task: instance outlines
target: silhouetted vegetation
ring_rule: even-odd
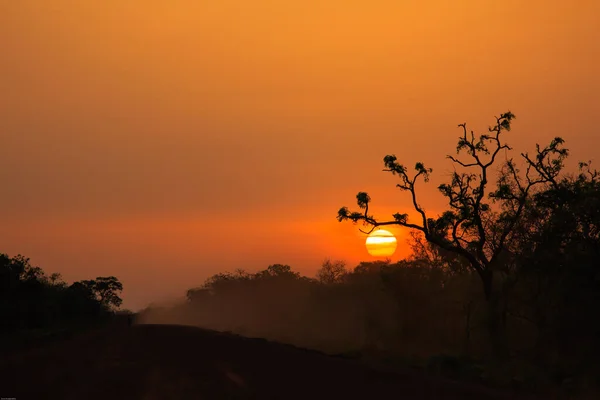
[[[509,335],[514,335],[522,323],[529,323],[535,332],[531,346],[525,345],[523,335],[517,335],[522,352],[556,368],[576,369],[591,365],[589,356],[597,357],[599,348],[592,338],[600,336],[600,326],[590,312],[599,305],[600,286],[600,213],[598,173],[590,168],[590,162],[579,164],[579,174],[564,174],[564,162],[568,155],[562,138],[556,137],[546,147],[536,146],[536,154],[521,153],[522,174],[514,158],[507,159],[498,169],[494,185],[492,171],[501,150],[513,150],[502,139],[501,133],[510,130],[514,114],[507,112],[498,117],[494,126],[477,138],[473,132],[468,133],[466,124],[460,124],[462,132],[457,145],[457,154],[467,153],[467,161],[448,155],[451,161],[465,172],[454,172],[450,183],[440,185],[438,189],[448,200],[449,209],[440,216],[431,219],[417,200],[416,183],[420,176],[427,182],[432,171],[420,162],[416,163],[414,176],[391,154],[384,158],[386,170],[400,177],[399,189],[410,193],[415,211],[419,214],[420,224],[409,223],[408,214],[396,213],[391,221],[379,221],[369,214],[370,196],[362,191],[357,196],[357,204],[364,212],[350,212],[345,206],[338,211],[338,220],[360,221],[373,228],[384,225],[399,225],[419,231],[430,246],[458,257],[480,279],[487,309],[485,317],[494,359],[498,361],[511,356],[515,349],[509,342]],[[575,348],[583,343],[587,349],[575,357]]]
[[[19,255],[13,257],[0,253],[0,335],[11,335],[11,341],[20,336],[25,337],[34,336],[30,332],[49,332],[53,329],[61,329],[97,321],[110,314],[119,307],[122,301],[119,296],[123,285],[114,277],[99,277],[94,280],[86,280],[73,283],[69,285],[62,280],[59,274],[46,275],[42,269],[31,265],[29,259]]]
[[[521,153],[519,160],[507,157],[501,164],[499,154],[513,149],[503,139],[515,117],[510,111],[497,118],[486,134],[477,136],[461,123],[456,156],[447,156],[456,167],[450,182],[437,187],[448,200],[448,210],[437,217],[430,217],[418,201],[417,181],[429,181],[432,171],[419,161],[412,176],[393,154],[384,158],[385,169],[400,178],[399,189],[408,192],[419,222],[410,222],[408,213],[398,213],[383,222],[370,213],[371,198],[364,192],[357,193],[358,212],[340,208],[337,220],[361,222],[371,230],[378,226],[395,225],[411,228],[412,257],[395,263],[388,260],[363,263],[348,271],[343,261],[325,261],[314,280],[299,275],[285,265],[275,265],[254,274],[243,270],[211,276],[202,286],[187,291],[188,303],[169,309],[150,308],[143,313],[147,321],[191,324],[282,341],[335,353],[358,354],[390,363],[421,365],[431,371],[457,378],[483,380],[508,385],[539,387],[553,385],[579,390],[600,385],[600,318],[600,175],[587,163],[580,163],[578,173],[567,173],[564,167],[568,152],[561,137],[554,138],[547,147],[537,146],[536,154]]]

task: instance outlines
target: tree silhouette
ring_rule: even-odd
[[[284,278],[291,278],[296,279],[300,277],[299,273],[293,271],[289,265],[279,264],[275,264],[268,266],[268,268],[256,274],[256,278],[265,278],[269,277]]]
[[[122,304],[122,300],[118,294],[124,289],[122,284],[115,276],[110,276],[108,277],[98,277],[94,280],[86,280],[82,282],[93,294],[103,306],[110,310],[118,308]]]
[[[588,163],[580,163],[580,174],[563,177],[550,186],[548,190],[538,192],[527,206],[521,230],[513,239],[513,246],[519,249],[519,277],[521,288],[510,309],[511,314],[534,325],[538,329],[534,352],[537,362],[547,359],[548,348],[555,348],[564,358],[575,357],[580,360],[596,358],[599,353],[597,338],[600,333],[600,324],[595,316],[600,305],[600,270],[597,263],[600,258],[600,184],[599,175]]]
[[[31,265],[30,260],[22,255],[11,257],[5,254],[0,253],[0,333],[17,332],[30,329],[51,328],[72,324],[86,323],[103,316],[109,315],[113,309],[119,307],[122,302],[118,294],[124,288],[116,277],[100,277],[90,281],[81,281],[68,285],[63,281],[60,275],[55,273],[48,275],[39,267]]]
[[[559,137],[554,138],[547,147],[541,148],[538,144],[536,153],[533,157],[526,153],[520,155],[526,167],[524,174],[520,172],[515,161],[511,157],[503,164],[495,185],[490,188],[491,172],[501,150],[513,150],[503,140],[502,133],[511,129],[511,123],[516,117],[509,111],[496,118],[495,125],[489,127],[487,132],[476,137],[473,131],[468,131],[466,123],[458,124],[462,131],[456,149],[457,156],[447,156],[462,172],[455,171],[449,183],[439,185],[438,189],[448,201],[448,210],[436,218],[430,217],[419,203],[416,188],[417,180],[429,181],[432,170],[419,161],[415,165],[415,174],[409,175],[408,169],[398,162],[395,155],[384,156],[384,170],[398,176],[401,182],[396,185],[400,190],[409,192],[413,206],[420,217],[419,223],[409,222],[408,213],[395,213],[392,220],[380,221],[369,213],[370,196],[365,192],[359,192],[356,197],[358,206],[362,211],[350,211],[346,206],[339,209],[337,217],[338,221],[362,222],[371,228],[367,233],[382,225],[399,225],[420,231],[427,241],[449,252],[455,253],[468,262],[469,267],[479,275],[485,297],[489,305],[489,328],[497,355],[503,353],[501,317],[499,313],[501,284],[493,284],[501,278],[506,278],[510,272],[507,258],[512,254],[509,244],[526,207],[538,188],[558,187],[558,178],[568,151],[562,147],[564,141]],[[466,154],[466,159],[458,158],[462,154]]]
[[[338,260],[333,261],[328,259],[323,262],[321,268],[317,272],[316,276],[318,281],[325,284],[329,284],[339,282],[348,272],[346,268],[346,264],[344,261]]]

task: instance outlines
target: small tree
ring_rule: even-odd
[[[317,272],[316,277],[319,282],[325,284],[331,284],[340,281],[348,272],[346,268],[346,262],[339,260],[333,260],[328,259],[323,262],[321,268]]]
[[[418,223],[409,222],[408,213],[395,213],[392,220],[382,221],[369,214],[370,196],[365,192],[359,192],[356,197],[360,211],[350,211],[346,206],[339,209],[337,217],[338,221],[362,222],[371,228],[367,233],[382,225],[399,225],[419,231],[428,242],[448,252],[454,253],[464,259],[472,270],[479,275],[485,297],[490,307],[489,329],[497,352],[502,351],[502,317],[498,315],[500,289],[493,283],[501,273],[505,276],[510,272],[507,258],[511,252],[509,244],[527,205],[538,187],[557,186],[557,178],[561,171],[568,151],[562,147],[564,140],[557,136],[547,147],[541,148],[538,144],[535,156],[531,157],[526,153],[520,154],[526,167],[525,173],[520,172],[514,160],[510,158],[501,167],[495,186],[490,189],[491,169],[495,164],[499,153],[503,150],[513,150],[503,141],[502,133],[510,130],[515,115],[509,111],[500,115],[486,133],[476,136],[472,131],[468,131],[466,123],[458,125],[462,131],[457,144],[457,155],[466,154],[466,160],[450,155],[446,156],[463,172],[454,171],[450,182],[437,186],[448,202],[448,210],[436,218],[429,217],[418,201],[416,187],[418,178],[428,182],[432,171],[421,162],[415,164],[415,174],[409,175],[408,168],[398,162],[395,155],[384,156],[385,171],[399,176],[401,182],[395,186],[410,194],[413,206],[420,218]]]
[[[274,264],[267,267],[267,269],[256,273],[254,278],[291,278],[296,279],[300,278],[300,274],[298,272],[294,272],[289,265],[281,264]]]
[[[117,278],[113,276],[107,277],[98,277],[94,280],[87,280],[80,282],[90,290],[101,304],[109,310],[114,309],[118,309],[122,303],[122,299],[119,297],[119,293],[123,290],[123,285]]]

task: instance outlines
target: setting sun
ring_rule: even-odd
[[[385,230],[380,229],[373,232],[367,237],[366,242],[366,247],[369,254],[375,257],[390,256],[394,254],[396,250],[397,246],[397,240],[395,236],[390,232]]]

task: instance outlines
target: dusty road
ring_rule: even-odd
[[[43,347],[20,352],[0,360],[0,397],[20,400],[35,399],[87,400],[104,399],[179,399],[456,399],[495,399],[510,398],[491,391],[445,381],[432,380],[418,373],[394,374],[371,370],[354,362],[256,339],[247,339],[184,326],[155,325],[140,325],[128,327],[125,323],[83,334],[68,340],[51,343]]]

